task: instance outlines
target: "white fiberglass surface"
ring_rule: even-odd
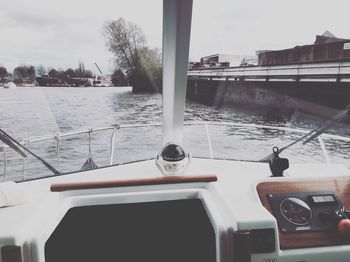
[[[41,0],[30,1],[16,0],[0,4],[0,34],[7,36],[7,41],[0,42],[0,128],[48,162],[62,174],[79,171],[88,158],[90,144],[91,158],[98,167],[102,167],[153,158],[162,148],[162,98],[161,89],[162,1],[113,1],[105,0],[87,5],[79,1],[50,4]],[[187,97],[184,116],[185,124],[183,139],[184,150],[196,157],[257,161],[271,153],[273,145],[281,148],[293,142],[308,131],[319,127],[350,104],[349,66],[350,52],[346,12],[349,2],[337,0],[331,5],[320,5],[317,0],[291,6],[289,10],[279,1],[218,1],[194,0],[188,68]],[[327,126],[323,132],[348,138],[344,140],[323,136],[321,142],[318,137],[306,144],[298,143],[284,152],[282,157],[288,157],[291,164],[328,161],[348,165],[350,152],[349,113],[344,113],[344,117]],[[24,158],[0,141],[0,180],[23,180],[53,175],[42,163],[29,154]],[[117,39],[136,39],[138,44],[125,49]],[[119,29],[126,29],[131,38],[124,38]],[[6,82],[14,82],[17,87],[3,88]],[[254,125],[288,128],[283,130],[258,127]],[[123,50],[131,53],[123,57]],[[295,12],[299,18],[295,22]],[[143,10],[152,10],[151,14]]]

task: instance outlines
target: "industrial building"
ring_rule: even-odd
[[[296,46],[297,47],[282,50],[270,51],[271,50],[266,51],[266,50],[257,52],[258,58],[258,65],[262,66],[271,65],[279,65],[307,63],[324,62],[329,62],[350,61],[350,39],[338,38],[328,31],[321,35],[317,35],[314,44],[310,45]]]

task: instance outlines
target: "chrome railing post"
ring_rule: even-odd
[[[23,182],[25,179],[25,175],[27,163],[27,159],[26,157],[22,157],[23,161],[22,176],[22,178]],[[26,147],[29,142],[28,141],[24,141],[23,144],[25,147]],[[22,150],[23,153],[26,151]]]
[[[4,163],[4,170],[3,179],[4,183],[6,181],[7,165],[7,158],[6,149],[7,148],[3,147]]]
[[[204,123],[207,137],[208,144],[210,157],[212,159],[214,158],[213,153],[211,141],[209,132],[208,123],[206,122]]]
[[[322,151],[324,157],[326,161],[326,163],[331,163],[330,159],[328,154],[323,140],[321,136],[318,136],[318,140]]]
[[[56,148],[57,156],[59,171],[62,172],[62,170],[60,158],[60,137],[58,133],[55,137],[56,143]]]
[[[113,163],[114,153],[115,137],[116,132],[120,127],[119,125],[115,124],[113,126],[112,124],[113,130],[110,141],[110,159],[109,164],[112,165]]]

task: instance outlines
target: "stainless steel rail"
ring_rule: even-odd
[[[21,144],[28,146],[29,144],[47,141],[56,141],[57,162],[60,170],[62,169],[61,164],[61,160],[60,141],[66,138],[83,134],[96,133],[111,130],[113,131],[110,138],[109,153],[109,164],[113,166],[113,160],[115,148],[115,137],[119,129],[131,128],[154,127],[162,126],[162,123],[154,123],[150,124],[133,124],[119,125],[115,124],[108,126],[63,133],[60,133],[53,135],[31,138],[22,141]],[[277,130],[300,133],[305,134],[309,132],[308,130],[266,125],[248,124],[224,122],[186,122],[184,126],[202,126],[204,127],[209,149],[209,155],[212,160],[214,157],[209,130],[209,126],[228,126],[240,128],[253,128]],[[331,162],[325,145],[323,139],[331,139],[346,142],[350,142],[350,137],[345,137],[337,135],[323,134],[318,137],[318,141],[324,158],[326,163],[330,163]],[[2,145],[0,149],[3,153],[4,164],[3,173],[3,180],[6,180],[8,165],[8,157],[6,151],[11,149],[6,145]],[[23,177],[25,176],[26,164],[26,158],[23,158]]]

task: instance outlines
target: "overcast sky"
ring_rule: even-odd
[[[96,1],[78,0],[0,0],[0,65],[7,67],[11,71],[19,64],[43,65],[51,67],[66,69],[70,67],[76,68],[80,59],[85,63],[85,67],[97,73],[93,63],[97,62],[106,74],[114,70],[113,57],[107,50],[102,32],[103,23],[108,20],[115,20],[122,17],[139,25],[144,31],[149,46],[161,48],[162,22],[162,0],[100,0]],[[349,16],[350,0],[295,0],[291,1],[275,0],[194,0],[190,57],[191,61],[198,60],[200,57],[217,53],[250,55],[261,49],[281,49],[306,44],[312,44],[316,34],[321,34],[327,29],[340,38],[350,38]]]

